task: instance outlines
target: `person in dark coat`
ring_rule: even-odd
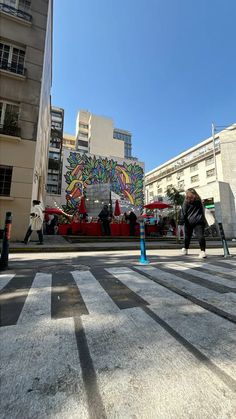
[[[110,218],[111,220],[110,212],[108,208],[108,205],[104,205],[103,209],[101,211],[98,216],[102,223],[102,231],[103,235],[110,235]]]
[[[127,218],[129,222],[129,224],[130,236],[134,236],[135,234],[135,228],[137,220],[137,218],[136,214],[132,211],[130,211],[129,216],[128,214]]]
[[[182,250],[183,254],[187,255],[189,247],[193,232],[194,231],[198,239],[200,248],[199,258],[206,258],[206,241],[204,235],[204,231],[206,223],[205,218],[204,212],[204,208],[200,197],[197,193],[194,188],[189,188],[186,192],[185,199],[181,210],[180,217],[180,225],[184,225],[185,235],[184,247]]]

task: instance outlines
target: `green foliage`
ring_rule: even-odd
[[[166,192],[167,197],[168,197],[171,202],[175,207],[182,206],[184,199],[184,197],[181,192],[184,192],[178,190],[174,187],[170,188],[168,188]]]
[[[184,199],[184,197],[182,193],[180,193],[184,191],[180,191],[174,187],[172,187],[167,189],[166,194],[172,204],[173,204],[174,208],[174,216],[176,224],[176,226],[178,225],[179,215],[181,205],[182,206]],[[178,238],[176,234],[176,240],[178,244]]]

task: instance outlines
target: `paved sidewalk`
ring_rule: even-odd
[[[138,238],[133,241],[120,239],[108,238],[106,240],[95,237],[78,237],[78,242],[70,242],[62,236],[48,236],[44,235],[44,245],[40,245],[35,241],[31,241],[26,245],[20,242],[10,242],[10,247],[9,249],[10,253],[46,252],[56,252],[89,251],[94,250],[98,251],[129,250],[138,250],[140,245]],[[183,247],[183,242],[177,244],[173,238],[168,239],[159,239],[150,241],[146,240],[146,249],[179,249]],[[207,248],[222,248],[222,245],[221,241],[211,240],[207,240]],[[232,247],[236,247],[236,242],[230,240],[228,243],[229,248]],[[191,244],[191,248],[198,248],[198,242],[194,240]],[[71,240],[75,240],[74,236]]]

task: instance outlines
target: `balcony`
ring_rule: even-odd
[[[183,158],[180,161],[176,162],[170,167],[159,172],[151,177],[145,179],[145,184],[147,185],[151,184],[156,181],[165,178],[167,175],[176,173],[179,171],[189,167],[195,163],[199,162],[209,157],[213,156],[213,148],[210,148],[198,154],[194,155]],[[219,143],[215,145],[215,152],[216,154],[220,153],[220,143]]]
[[[48,164],[48,170],[55,170],[59,171],[60,169],[60,160],[57,160],[49,157]]]
[[[26,12],[11,6],[4,3],[0,2],[0,12],[3,12],[10,15],[24,20],[30,23],[31,23],[32,19],[32,16],[28,13]]]
[[[2,60],[0,63],[0,70],[4,70],[12,73],[24,76],[26,75],[26,70],[23,66],[22,64],[13,63],[9,63],[6,61]]]
[[[14,124],[5,124],[1,125],[0,123],[0,134],[6,135],[14,137],[20,137],[21,135],[21,131],[20,127],[16,124],[12,123]]]

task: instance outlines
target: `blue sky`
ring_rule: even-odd
[[[210,135],[212,121],[218,126],[228,125],[236,121],[236,0],[230,0],[54,0],[54,39],[52,104],[65,109],[65,132],[74,134],[76,113],[80,109],[86,109],[95,114],[108,116],[113,119],[115,127],[126,129],[133,133],[133,154],[145,163],[145,170],[148,171]]]

